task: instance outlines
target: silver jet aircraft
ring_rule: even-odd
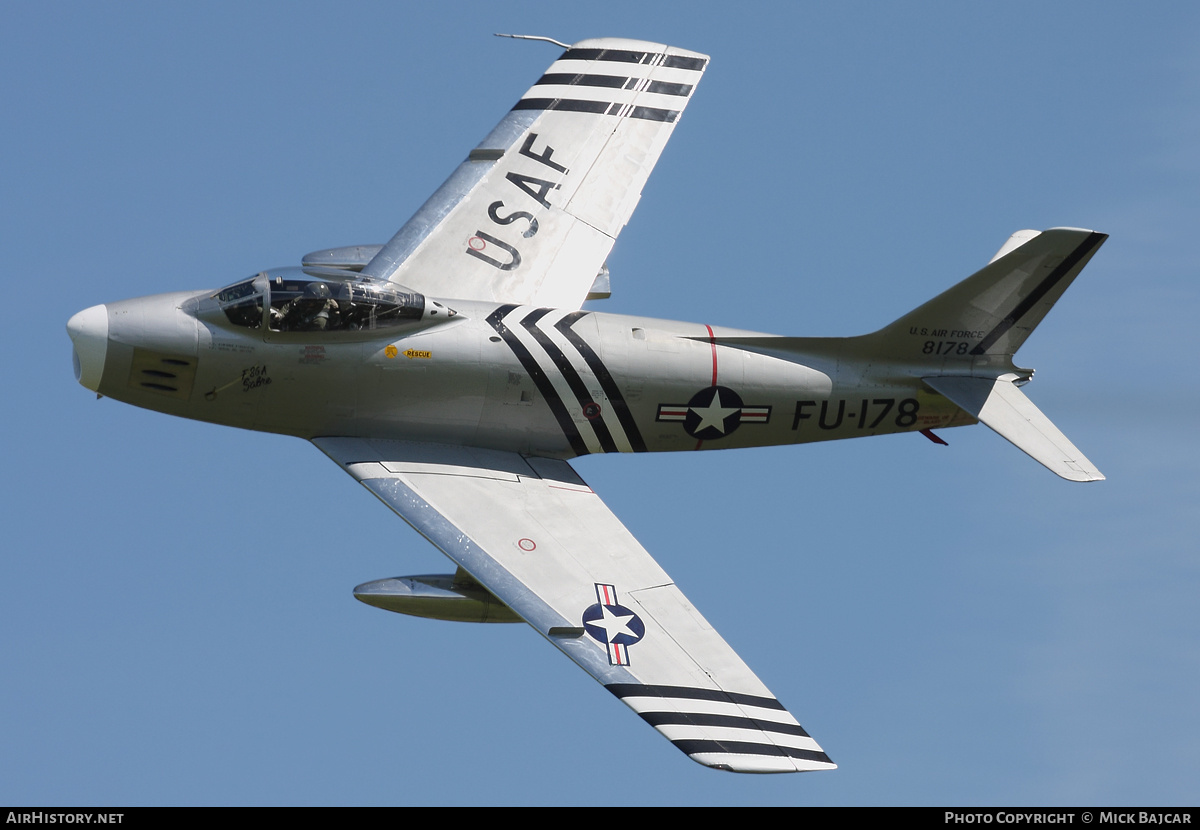
[[[696,762],[738,772],[790,772],[834,768],[829,757],[711,626],[567,462],[588,453],[699,450],[789,444],[906,432],[984,423],[1058,475],[1079,482],[1104,477],[1021,392],[1033,372],[1014,365],[1014,354],[1105,240],[1105,234],[1070,228],[1015,232],[985,268],[874,334],[845,338],[783,337],[711,326],[581,310],[584,300],[608,297],[606,258],[709,62],[702,54],[650,42],[599,38],[571,45],[387,244],[320,250],[297,266],[263,271],[216,291],[173,293],[93,306],[68,321],[77,380],[100,395],[168,414],[308,439],[450,558],[455,573],[382,579],[357,586],[354,596],[379,608],[426,617],[479,622],[526,622]]]

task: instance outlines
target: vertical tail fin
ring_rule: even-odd
[[[1073,481],[1104,480],[1104,476],[1012,382],[1031,374],[1012,365],[1012,357],[1106,239],[1106,235],[1087,230],[1058,228],[1043,232],[1023,231],[1015,232],[986,267],[874,335],[889,352],[928,366],[928,374],[921,373],[924,382],[1058,475]]]
[[[1106,239],[1107,235],[1083,229],[1057,228],[1041,232],[1021,231],[1013,235],[992,261],[980,271],[904,316],[871,337],[884,341],[892,357],[930,363],[930,359],[950,358],[950,363],[972,362],[986,366],[999,366],[998,357],[1012,357]]]
[[[1091,230],[1056,228],[1041,232],[1026,230],[1013,234],[984,268],[874,334],[848,338],[722,337],[719,343],[837,372],[842,364],[855,367],[855,372],[876,373],[888,378],[917,378],[1057,474],[1074,481],[1099,481],[1105,478],[1022,392],[1017,384],[1031,378],[1032,371],[1015,367],[1012,357],[1108,237]]]

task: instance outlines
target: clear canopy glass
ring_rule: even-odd
[[[271,332],[369,331],[394,327],[421,320],[427,303],[424,295],[393,284],[366,280],[353,273],[336,269],[291,267],[270,270],[224,288],[214,296],[230,322],[241,327],[259,329],[265,324]]]

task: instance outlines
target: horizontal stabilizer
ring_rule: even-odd
[[[1074,481],[1097,481],[1105,478],[1100,472],[1007,377],[993,379],[958,376],[923,378],[925,383],[963,409],[1059,476]]]

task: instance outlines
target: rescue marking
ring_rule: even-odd
[[[327,357],[325,347],[320,345],[307,345],[301,348],[298,362],[303,365],[317,365],[325,361]]]

